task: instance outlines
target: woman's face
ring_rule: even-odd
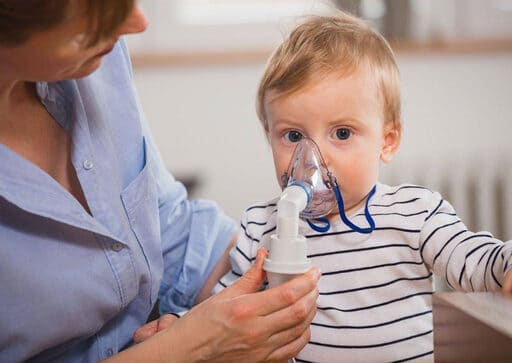
[[[34,33],[26,42],[14,47],[0,46],[0,80],[9,81],[19,80],[24,81],[56,81],[66,79],[72,79],[85,77],[94,71],[100,66],[102,57],[109,53],[120,36],[126,34],[143,32],[147,25],[147,20],[137,3],[127,18],[108,39],[103,39],[91,46],[87,43],[88,29],[88,22],[84,1],[71,1],[70,6],[70,16],[60,24],[46,31]]]

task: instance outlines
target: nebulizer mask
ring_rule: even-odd
[[[374,230],[375,226],[373,219],[368,211],[368,202],[375,191],[375,186],[370,192],[367,198],[365,209],[365,214],[369,227],[365,228],[360,227],[352,223],[345,214],[343,197],[336,179],[328,169],[318,146],[312,139],[306,138],[302,138],[296,147],[291,159],[288,169],[283,175],[281,179],[282,187],[284,189],[292,185],[298,184],[303,186],[307,192],[311,194],[310,199],[305,208],[300,213],[300,217],[306,219],[311,228],[318,232],[327,232],[330,227],[329,221],[325,217],[329,215],[337,208],[341,219],[346,225],[356,232],[368,234]],[[323,226],[316,225],[313,221],[323,222]]]
[[[304,137],[299,141],[293,154],[288,168],[281,178],[283,191],[277,205],[277,221],[276,234],[272,235],[270,242],[269,255],[264,264],[264,268],[267,272],[270,286],[275,286],[309,269],[311,265],[307,256],[306,239],[298,233],[299,216],[306,219],[311,228],[318,232],[327,232],[330,227],[328,217],[337,207],[341,219],[349,227],[356,232],[368,234],[374,230],[375,224],[368,210],[368,202],[375,191],[375,186],[368,195],[365,207],[365,216],[369,227],[363,228],[352,223],[345,214],[343,198],[336,179],[328,169],[318,146],[313,140]]]

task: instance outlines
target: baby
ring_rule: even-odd
[[[296,164],[306,153],[319,162],[319,173],[326,182],[331,196],[310,210],[299,223],[299,232],[307,238],[309,259],[322,271],[316,317],[311,326],[311,341],[295,359],[299,362],[433,361],[433,332],[432,309],[433,273],[443,277],[452,288],[464,291],[512,291],[512,243],[499,241],[487,232],[476,233],[469,231],[448,202],[435,192],[417,185],[389,186],[378,182],[380,164],[391,161],[401,142],[400,88],[399,73],[392,50],[384,38],[359,19],[341,13],[336,15],[311,17],[296,28],[271,56],[259,86],[257,101],[257,111],[272,150],[277,179],[282,188],[302,176],[293,175]],[[252,266],[259,246],[266,247],[276,228],[276,200],[250,206],[242,217],[240,238],[230,255],[233,270],[216,285],[215,292],[231,284]]]

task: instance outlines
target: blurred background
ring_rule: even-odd
[[[363,17],[386,36],[395,51],[401,72],[403,99],[403,140],[401,148],[393,162],[383,167],[381,181],[392,184],[407,182],[423,184],[441,192],[455,207],[467,225],[476,230],[484,229],[503,239],[512,239],[512,53],[512,0],[339,0],[335,1],[285,0],[141,0],[151,25],[145,34],[127,37],[134,65],[134,77],[147,118],[166,165],[173,174],[188,185],[191,197],[215,199],[229,215],[236,219],[248,205],[276,197],[280,192],[274,172],[271,154],[256,116],[254,105],[257,85],[268,55],[303,15],[332,12],[338,7]]]

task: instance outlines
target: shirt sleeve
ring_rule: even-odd
[[[154,160],[153,165],[158,165],[155,171],[159,202],[159,209],[164,271],[159,296],[161,313],[171,311],[176,312],[191,307],[198,293],[216,264],[227,247],[235,232],[235,223],[223,213],[216,203],[206,200],[200,200],[188,201],[185,188],[181,183],[176,181],[166,170],[158,153],[154,147],[150,152]]]
[[[460,219],[450,204],[441,197],[437,192],[430,201],[429,213],[422,227],[420,235],[420,253],[426,264],[433,270],[435,274],[444,277],[448,284],[456,290],[465,291],[495,291],[501,288],[504,276],[512,266],[512,241],[504,242],[494,238],[492,234],[484,231],[475,233],[469,230]]]
[[[252,236],[247,223],[247,212],[245,212],[241,219],[240,228],[236,245],[231,250],[229,254],[231,266],[232,266],[231,270],[222,277],[215,286],[213,290],[214,294],[218,293],[235,282],[237,280],[248,270],[249,270],[256,257],[256,253],[258,245],[254,242],[255,237]]]
[[[151,158],[152,172],[156,186],[158,198],[163,266],[163,273],[159,293],[160,307],[161,313],[170,312],[180,312],[191,307],[198,293],[235,233],[236,225],[232,219],[225,215],[215,202],[207,200],[188,200],[186,190],[182,183],[178,182],[167,170],[152,138],[138,98],[136,97],[142,125],[142,132],[147,144],[147,158]],[[125,43],[121,42],[127,62],[129,62],[128,52]]]

